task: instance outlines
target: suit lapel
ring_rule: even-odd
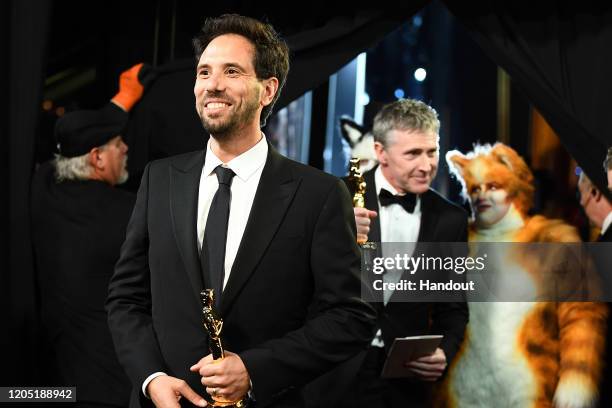
[[[275,234],[282,221],[298,187],[300,181],[293,179],[291,168],[287,165],[288,161],[269,145],[268,156],[259,183],[244,233],[227,283],[223,293],[221,309],[221,314],[225,315],[242,288],[252,274]]]
[[[605,234],[599,236],[597,241],[600,242],[612,242],[612,226],[606,230]]]
[[[190,157],[184,162],[172,163],[170,167],[170,204],[175,238],[185,266],[186,271],[189,277],[196,300],[200,304],[199,294],[203,287],[203,282],[197,246],[197,209],[200,178],[205,156],[205,150]]]
[[[429,245],[425,243],[436,242],[436,233],[439,220],[439,214],[434,207],[434,203],[432,199],[432,194],[431,190],[429,190],[420,196],[421,202],[421,218],[419,232],[416,245],[414,250],[414,254],[427,254],[429,251]],[[397,291],[392,294],[387,307],[398,301],[396,298],[401,296]],[[407,279],[406,274],[410,272],[405,271],[400,279]]]
[[[366,183],[365,203],[365,207],[370,210],[375,211],[379,214],[379,209],[378,200],[376,192],[375,178],[374,176],[377,166],[364,174],[364,179]],[[371,219],[370,229],[370,233],[368,237],[368,241],[373,242],[381,242],[381,233],[379,216],[375,218]]]
[[[433,208],[434,204],[432,197],[432,191],[428,190],[427,192],[421,195],[421,219],[419,233],[417,242],[436,242],[436,233],[440,214]]]

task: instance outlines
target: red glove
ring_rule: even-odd
[[[129,112],[135,104],[139,101],[143,94],[146,83],[142,80],[143,76],[151,76],[148,75],[151,70],[150,66],[140,63],[121,73],[119,80],[119,92],[110,100],[124,110],[124,111]]]

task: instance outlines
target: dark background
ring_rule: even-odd
[[[512,105],[510,111],[511,145],[528,158],[533,141],[532,120],[534,106],[552,127],[562,143],[563,167],[551,176],[552,181],[568,172],[571,156],[603,190],[605,183],[602,165],[606,147],[612,144],[612,124],[608,119],[612,89],[612,14],[609,8],[591,2],[567,3],[554,1],[528,2],[518,1],[466,6],[459,2],[377,2],[375,10],[368,2],[336,1],[334,9],[344,11],[331,13],[325,2],[294,3],[225,1],[222,5],[205,2],[166,0],[143,2],[93,2],[26,0],[10,0],[0,3],[0,93],[7,101],[0,124],[1,168],[8,197],[0,202],[2,237],[0,288],[2,375],[1,385],[35,385],[39,380],[38,308],[30,232],[29,203],[29,181],[37,163],[49,158],[53,151],[52,127],[60,109],[98,108],[114,94],[119,73],[135,63],[147,61],[160,70],[160,77],[135,110],[128,136],[131,171],[134,176],[149,159],[202,147],[205,139],[192,107],[193,59],[190,40],[206,17],[232,11],[270,21],[284,36],[292,49],[292,69],[278,109],[308,90],[314,90],[310,154],[312,166],[322,167],[327,78],[361,52],[368,51],[368,82],[366,86],[372,106],[366,109],[366,122],[378,104],[393,100],[392,91],[400,80],[409,96],[416,92],[439,109],[448,146],[465,151],[476,141],[491,142],[497,140],[496,99],[497,66],[502,67],[511,78]],[[415,62],[427,66],[430,77],[422,89],[412,89],[406,67]],[[416,31],[413,17],[419,12],[423,25]],[[53,106],[45,111],[41,102],[53,99]]]

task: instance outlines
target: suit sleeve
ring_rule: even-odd
[[[444,337],[440,345],[446,356],[449,366],[464,339],[465,329],[469,319],[469,314],[466,302],[445,302],[443,303],[436,303],[433,308],[432,318],[433,322],[432,327],[432,333],[442,333]],[[467,242],[468,233],[467,230],[467,218],[464,216],[458,219],[457,224],[455,242]],[[467,246],[466,253],[454,253],[453,256],[467,256]],[[464,280],[464,275],[461,276]]]
[[[136,203],[126,233],[126,238],[121,250],[120,257],[115,267],[115,271],[109,283],[109,292],[106,304],[109,325],[119,360],[125,369],[134,387],[140,389],[143,382],[151,373],[164,371],[166,367],[159,348],[152,322],[150,280],[148,261],[148,240],[147,211],[149,176],[150,169],[148,164],[145,169],[137,196]]]
[[[360,298],[361,285],[360,272],[360,255],[355,239],[355,223],[349,194],[343,183],[338,180],[330,190],[320,212],[314,229],[309,260],[314,282],[314,290],[311,316],[300,329],[287,333],[284,337],[270,341],[242,353],[241,357],[252,379],[254,393],[258,402],[264,405],[292,388],[301,386],[341,362],[346,360],[365,348],[373,336],[375,317],[374,310]]]

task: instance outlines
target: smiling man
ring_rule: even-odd
[[[439,153],[439,121],[435,110],[419,100],[401,99],[384,106],[374,119],[373,133],[379,166],[364,174],[366,183],[365,208],[355,208],[354,212],[359,239],[377,242],[409,243],[420,242],[465,242],[467,238],[467,213],[448,201],[430,187],[438,169]],[[429,399],[430,384],[441,377],[460,345],[468,318],[467,308],[464,303],[444,303],[430,304],[401,302],[389,291],[385,291],[383,304],[375,304],[379,311],[376,335],[363,359],[360,371],[344,400],[346,407],[399,407],[430,406]],[[413,379],[383,380],[380,375],[388,350],[395,338],[429,333],[445,335],[441,345],[433,354],[405,363],[413,375]],[[401,281],[403,272],[386,272],[383,276],[385,282],[393,283]]]
[[[125,242],[108,293],[109,322],[119,357],[135,387],[131,406],[179,407],[179,403],[206,406],[203,397],[229,402],[247,396],[256,400],[257,406],[304,407],[300,390],[303,385],[363,349],[373,334],[374,310],[360,299],[359,252],[354,237],[356,232],[349,193],[340,179],[282,157],[269,145],[261,130],[285,81],[288,70],[288,48],[271,26],[250,18],[234,15],[208,19],[194,43],[198,62],[194,89],[197,112],[210,138],[205,150],[153,162],[146,167]],[[209,339],[202,324],[202,307],[198,295],[203,288],[215,289],[218,310],[223,320],[222,335],[226,358],[213,362],[208,350]]]

